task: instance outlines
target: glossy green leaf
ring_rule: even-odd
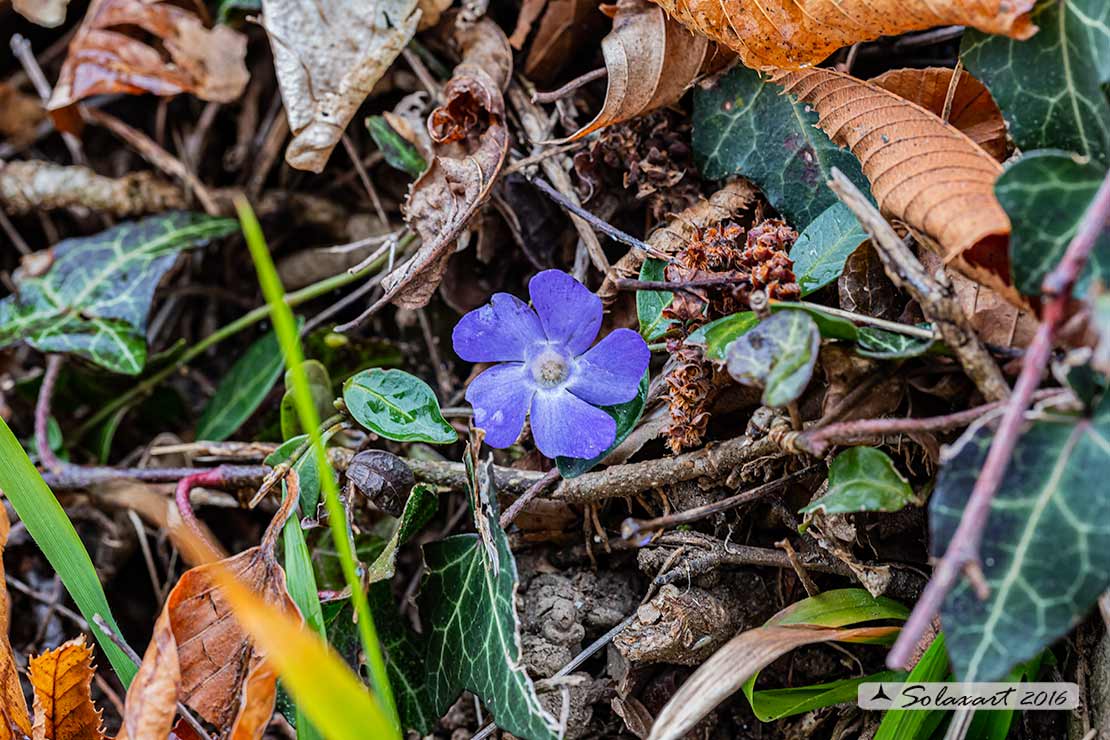
[[[437,717],[445,713],[465,689],[475,694],[489,710],[497,727],[527,740],[555,740],[555,720],[541,707],[532,682],[522,662],[518,619],[514,602],[517,584],[516,564],[507,539],[498,522],[497,496],[493,486],[492,460],[481,464],[486,470],[475,470],[467,454],[471,501],[479,534],[460,534],[424,546],[426,572],[418,601],[425,630],[428,686]]]
[[[555,461],[563,478],[570,479],[586,473],[598,464],[629,436],[642,416],[649,386],[649,373],[645,372],[641,380],[636,398],[625,403],[601,408],[616,420],[616,435],[613,443],[601,454],[591,459],[570,458],[559,456]]]
[[[236,432],[251,416],[263,402],[281,375],[284,365],[276,335],[271,331],[254,342],[234,364],[220,382],[201,415],[196,432],[197,439],[211,441],[224,441]]]
[[[733,342],[729,348],[727,366],[729,374],[739,383],[764,387],[762,402],[770,407],[783,407],[801,396],[811,379],[820,348],[820,333],[814,320],[805,312],[791,310],[774,314]]]
[[[399,714],[404,728],[417,731],[423,737],[432,733],[441,715],[433,703],[428,684],[428,675],[425,663],[425,645],[422,637],[414,632],[399,612],[389,582],[381,581],[369,585],[368,594],[384,652],[390,683],[393,688]]]
[[[398,548],[423,528],[435,514],[438,508],[438,495],[433,487],[423,484],[418,484],[413,487],[401,516],[397,521],[392,534],[375,560],[367,566],[365,578],[368,584],[390,579],[394,574],[396,556]]]
[[[1110,165],[1110,105],[1105,94],[1105,86],[1110,80],[1110,5],[1103,0],[1041,0],[1032,13],[1032,21],[1040,30],[1025,42],[968,30],[964,35],[961,56],[967,69],[988,88],[1004,114],[1011,135],[1019,148],[1027,151],[1044,148],[1064,149]]]
[[[303,364],[309,384],[309,388],[314,404],[321,419],[326,419],[334,414],[334,398],[330,374],[323,364],[315,360],[306,360]],[[283,438],[288,439],[304,432],[301,426],[297,415],[290,373],[285,371],[285,390],[280,407],[280,418]]]
[[[759,72],[739,65],[710,88],[695,90],[692,141],[698,167],[705,177],[718,180],[737,173],[755,182],[770,202],[795,229],[803,230],[838,200],[826,185],[833,167],[838,168],[865,192],[869,190],[858,163],[851,153],[836,146],[815,125],[817,115],[781,92],[777,86],[762,79]]]
[[[435,394],[427,384],[409,373],[396,369],[385,370],[371,369],[357,374],[343,384],[343,398],[349,412],[360,425],[388,439],[407,442],[419,441],[435,444],[448,444],[457,441],[457,434],[442,416]]]
[[[992,503],[980,550],[983,572],[990,589],[989,598],[981,601],[967,582],[962,579],[944,601],[941,617],[955,671],[961,680],[999,680],[1018,664],[1033,657],[1081,620],[1110,583],[1110,499],[1099,494],[1110,475],[1110,401],[1104,399],[1091,419],[1037,421],[1023,431]],[[992,431],[983,428],[941,469],[930,505],[931,554],[939,558],[951,539],[987,453]]]
[[[30,460],[4,420],[0,416],[0,490],[12,505],[26,529],[61,580],[67,591],[89,624],[89,628],[123,685],[128,686],[138,669],[120,648],[96,626],[93,617],[99,614],[110,626],[117,626],[91,559],[67,515]]]
[[[668,291],[639,290],[636,294],[636,301],[640,332],[646,341],[651,342],[658,340],[670,329],[675,322],[662,316],[663,311],[673,301],[673,293]],[[648,257],[642,265],[639,277],[645,281],[665,281],[665,261]]]
[[[366,125],[372,138],[389,166],[406,173],[414,178],[419,177],[427,167],[427,163],[418,150],[408,141],[393,129],[383,116],[377,115],[366,118]]]
[[[911,336],[866,326],[858,328],[858,340],[857,353],[866,357],[889,360],[910,358],[919,356],[926,353],[936,344],[935,340]]]
[[[1011,220],[1010,258],[1014,284],[1023,294],[1039,296],[1044,276],[1058,264],[1106,174],[1106,167],[1093,162],[1080,160],[1063,151],[1035,151],[1024,155],[1007,168],[995,184],[995,193]],[[1110,273],[1110,231],[1103,230],[1075,289],[1076,295],[1082,295],[1094,278],[1105,283]]]
[[[755,313],[747,311],[735,313],[708,323],[691,333],[687,338],[685,343],[704,348],[704,355],[707,359],[721,363],[727,361],[728,349],[733,342],[758,324],[759,320]]]
[[[784,311],[801,311],[807,313],[815,322],[822,338],[849,341],[859,341],[859,330],[855,324],[844,318],[825,312],[822,306],[811,303],[772,302],[770,308],[773,314]]]
[[[945,711],[922,711],[890,710],[884,713],[882,721],[873,740],[927,740],[946,715]],[[943,632],[938,634],[906,678],[906,682],[935,682],[944,681],[949,674],[949,665]]]
[[[68,353],[83,357],[108,370],[132,376],[141,372],[147,360],[146,329],[151,302],[158,284],[182,250],[205,245],[211,240],[237,231],[235,221],[182,212],[168,212],[138,221],[124,223],[92,236],[64,240],[52,248],[52,264],[43,275],[18,280],[18,293],[0,300],[0,348],[22,340],[43,352]]]
[[[827,493],[801,509],[801,513],[810,513],[820,510],[828,514],[839,514],[866,511],[897,511],[916,501],[912,488],[884,452],[870,447],[859,446],[850,448],[838,454],[830,464]]]
[[[850,210],[838,200],[826,209],[804,229],[790,250],[790,257],[794,264],[793,271],[803,296],[814,292],[838,279],[843,271],[848,258],[869,237]]]

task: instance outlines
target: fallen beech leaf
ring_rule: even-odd
[[[675,103],[698,77],[720,68],[732,55],[720,53],[718,47],[700,35],[695,35],[667,16],[660,7],[645,0],[618,0],[613,13],[613,29],[601,42],[608,75],[608,84],[605,101],[601,110],[594,119],[569,137],[567,141],[577,140],[603,127],[631,119],[650,111]]]
[[[405,208],[406,220],[422,239],[422,244],[413,257],[383,280],[385,295],[366,312],[371,313],[391,301],[403,308],[415,308],[426,305],[441,279],[457,238],[489,193],[499,174],[507,154],[510,138],[505,122],[505,111],[502,93],[508,83],[512,69],[511,49],[503,32],[492,20],[482,19],[475,24],[456,28],[454,40],[460,51],[461,60],[444,89],[445,103],[433,111],[428,120],[428,129],[435,144],[435,157],[423,175],[412,184]]]
[[[93,0],[82,23],[72,41],[48,106],[48,110],[57,111],[90,96],[113,93],[171,95],[188,92],[208,101],[230,102],[241,94],[249,78],[244,62],[247,43],[244,35],[222,24],[209,30],[194,12],[169,3],[150,0]],[[134,29],[141,29],[154,37],[153,44],[132,36]]]
[[[69,0],[13,0],[13,6],[15,10],[29,20],[41,26],[53,28],[62,24],[65,20]]]
[[[416,0],[388,0],[382,3],[347,0],[340,2],[316,3],[299,0],[263,0],[264,25],[269,35],[280,89],[293,138],[286,151],[286,163],[297,169],[318,172],[322,170],[349,122],[375,85],[415,33],[419,17]]]
[[[229,728],[232,740],[261,739],[273,712],[277,676],[273,668],[236,621],[224,592],[217,589],[219,573],[230,573],[272,608],[295,616],[298,612],[286,589],[285,575],[274,556],[277,538],[299,499],[294,477],[290,478],[286,499],[263,536],[261,544],[229,558],[193,568],[185,572],[169,594],[136,677],[127,692],[123,727],[117,740],[167,737],[172,725],[177,700],[187,704],[206,721],[219,728]],[[201,559],[209,556],[195,553],[190,556]]]
[[[0,500],[0,740],[22,740],[22,736],[30,736],[32,731],[31,723],[9,639],[10,607],[4,572],[2,556],[10,529],[10,523],[4,503]]]
[[[987,88],[967,71],[962,71],[954,93],[947,122],[961,131],[998,161],[1005,161],[1009,148],[1006,125],[1001,112]],[[954,69],[933,67],[924,69],[901,69],[891,70],[869,81],[941,117]]]
[[[795,69],[820,62],[837,49],[862,41],[945,25],[961,25],[1018,39],[1027,39],[1037,31],[1028,16],[1036,0],[847,0],[655,0],[680,23],[735,51],[746,66],[765,69],[773,67]]]
[[[529,79],[543,83],[551,81],[573,56],[576,48],[584,38],[594,38],[595,32],[599,33],[606,19],[598,10],[598,0],[549,0],[534,37],[524,65],[524,73]]]
[[[33,740],[101,740],[104,736],[101,730],[101,712],[94,707],[90,693],[93,676],[92,652],[83,635],[29,660],[29,674],[34,690],[34,713]]]
[[[932,113],[872,83],[827,69],[779,73],[774,79],[786,92],[818,111],[818,126],[836,143],[849,149],[858,159],[882,213],[905,224],[948,263],[976,281],[991,287],[1019,306],[1022,302],[1010,282],[1008,247],[1011,222],[994,195],[993,186],[1003,167],[967,136]]]

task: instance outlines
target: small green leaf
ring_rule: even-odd
[[[326,367],[317,360],[305,360],[303,366],[308,379],[310,392],[320,418],[325,419],[334,414],[334,398],[330,375]],[[280,418],[283,438],[287,439],[303,433],[297,414],[290,373],[286,371],[284,384],[286,389],[280,405]]]
[[[770,306],[772,313],[777,313],[783,311],[802,311],[808,314],[815,322],[822,337],[828,339],[851,341],[859,341],[859,330],[854,323],[844,318],[825,312],[820,305],[809,303],[772,302]]]
[[[197,439],[212,441],[223,441],[232,435],[260,406],[281,375],[284,363],[276,335],[271,331],[253,343],[224,376],[205,408],[198,423],[196,434]]]
[[[684,342],[688,344],[703,347],[705,359],[720,363],[727,361],[728,349],[733,342],[758,324],[759,320],[755,313],[748,311],[735,313],[708,323],[691,333]]]
[[[835,457],[830,466],[827,493],[801,509],[801,513],[811,513],[820,509],[827,514],[837,514],[866,511],[898,511],[916,500],[912,489],[907,480],[901,475],[887,455],[879,450],[863,446],[849,448]]]
[[[419,177],[427,167],[427,163],[416,147],[395,131],[382,115],[367,117],[366,122],[369,133],[381,152],[386,163],[395,169],[405,172],[414,178]]]
[[[936,342],[932,339],[926,339],[888,331],[872,327],[859,327],[858,332],[858,342],[857,351],[859,355],[876,359],[892,360],[897,359],[905,359],[919,356],[929,351]]]
[[[316,457],[309,448],[297,461],[293,466],[299,477],[300,489],[300,498],[299,505],[302,515],[314,516],[320,499],[322,484]],[[303,434],[289,439],[266,457],[264,461],[267,465],[275,466],[285,461],[296,451],[310,441],[308,435]],[[321,442],[326,446],[332,435],[324,435]],[[329,466],[328,473],[335,479],[334,473]]]
[[[904,680],[907,674],[903,672],[891,671],[884,671],[878,673],[814,685],[779,689],[754,690],[754,681],[746,682],[742,688],[751,706],[753,714],[762,722],[772,722],[779,719],[809,712],[826,707],[853,702],[857,699],[858,685],[865,682],[892,682]]]
[[[790,251],[790,257],[794,264],[793,271],[803,296],[814,292],[838,279],[843,271],[847,260],[860,245],[869,238],[851,211],[838,201],[826,209],[802,231]]]
[[[1103,89],[1110,79],[1110,4],[1103,0],[1042,0],[1033,11],[1031,21],[1040,29],[1031,39],[1020,41],[970,30],[964,33],[961,56],[968,70],[988,88],[1004,114],[1010,134],[1020,149],[1060,148],[1110,165],[1110,107]]]
[[[675,322],[662,316],[663,311],[673,301],[673,293],[666,291],[639,290],[636,294],[637,311],[641,335],[649,342],[655,341],[663,336]],[[646,281],[665,281],[665,262],[659,259],[647,258],[641,268],[639,279]]]
[[[762,402],[770,407],[782,407],[797,399],[804,391],[811,377],[817,360],[821,338],[816,322],[805,312],[792,310],[774,314],[733,342],[728,351],[728,372],[739,383],[764,387]]]
[[[432,389],[424,382],[408,373],[397,369],[383,370],[376,368],[358,373],[343,384],[343,398],[349,412],[360,425],[388,439],[406,442],[417,441],[435,444],[448,444],[457,441],[457,434],[442,416],[438,402]]]
[[[940,615],[956,674],[964,681],[999,681],[1016,665],[1031,658],[1068,631],[1083,618],[1110,583],[1110,499],[1100,494],[1110,473],[1110,401],[1104,398],[1092,418],[1048,419],[1036,422],[1023,431],[992,503],[979,551],[984,576],[991,590],[988,598],[982,601],[964,579],[958,582],[945,601]],[[941,469],[930,505],[931,553],[940,557],[951,540],[991,443],[991,430],[983,428]]]
[[[762,79],[759,73],[739,65],[710,89],[695,89],[692,142],[698,166],[704,177],[717,180],[739,173],[756,183],[770,202],[795,229],[804,230],[823,212],[838,201],[826,185],[833,167],[837,167],[865,192],[870,192],[857,160],[850,152],[839,148],[815,125],[817,114],[782,93],[777,86]]]
[[[442,716],[465,689],[473,692],[489,710],[497,727],[527,740],[555,740],[555,721],[542,707],[522,661],[518,619],[514,600],[518,581],[515,561],[507,539],[498,522],[497,495],[493,488],[492,457],[481,475],[474,469],[469,450],[466,459],[476,526],[480,534],[460,534],[424,546],[426,571],[418,601],[425,630],[428,686],[436,716]]]
[[[1068,153],[1051,150],[1028,152],[1006,169],[995,183],[995,194],[1011,220],[1010,258],[1014,284],[1023,294],[1039,296],[1044,276],[1059,263],[1081,220],[1106,175],[1106,167],[1090,161],[1078,160]],[[1082,295],[1093,278],[1106,282],[1110,273],[1110,232],[1103,229],[1075,289],[1076,295]]]
[[[138,221],[124,223],[92,236],[64,240],[52,248],[52,264],[44,275],[20,279],[17,293],[0,301],[0,348],[22,340],[43,352],[63,352],[83,357],[112,372],[135,375],[142,371],[147,357],[146,334],[148,315],[155,290],[182,250],[205,245],[211,240],[237,231],[235,221],[182,212],[169,212]]]
[[[423,484],[418,484],[413,487],[401,516],[397,521],[393,533],[378,556],[366,569],[365,579],[369,583],[390,579],[394,575],[395,561],[398,548],[423,528],[435,514],[438,508],[438,495],[433,487]]]
[[[563,478],[568,479],[576,477],[590,470],[603,460],[607,455],[627,438],[641,418],[645,403],[649,386],[649,375],[646,371],[641,380],[636,398],[625,403],[601,408],[616,420],[616,436],[613,443],[604,452],[590,460],[558,456],[555,461]]]

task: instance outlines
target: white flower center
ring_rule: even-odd
[[[557,386],[564,382],[568,375],[568,363],[566,358],[556,351],[549,349],[539,354],[532,360],[531,367],[533,378],[541,387],[550,388]]]

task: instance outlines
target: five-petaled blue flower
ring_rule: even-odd
[[[474,424],[486,431],[486,441],[494,448],[508,447],[517,439],[530,410],[532,432],[537,448],[547,457],[593,458],[606,450],[616,439],[615,419],[598,407],[632,401],[651,356],[643,337],[630,329],[617,329],[591,348],[603,320],[602,300],[567,273],[549,269],[534,276],[528,286],[534,309],[513,295],[502,293],[493,294],[490,303],[466,314],[453,329],[453,345],[458,356],[467,361],[500,363],[484,371],[467,387],[466,398],[475,409]]]

